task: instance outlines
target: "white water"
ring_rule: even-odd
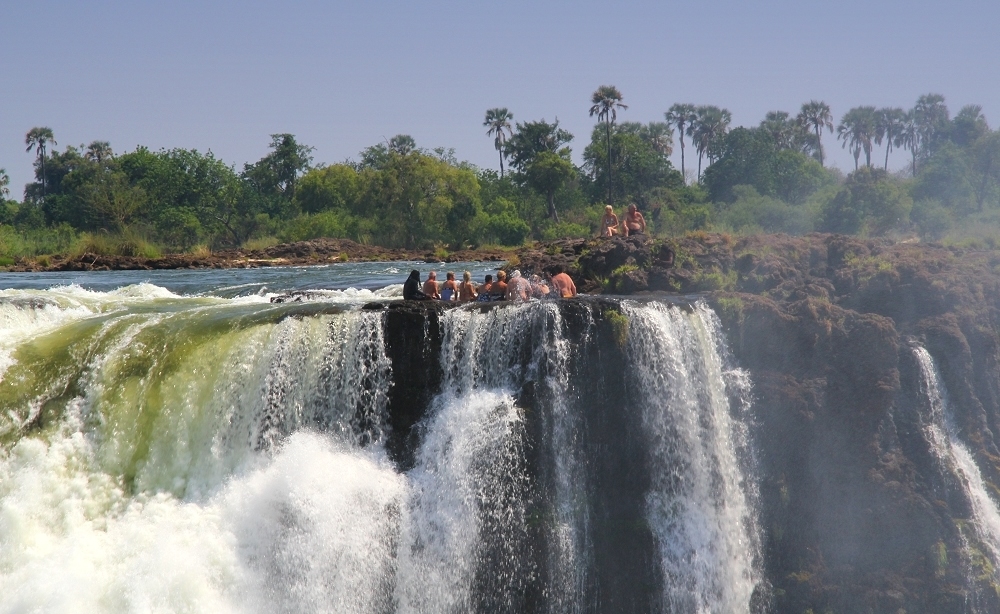
[[[944,471],[956,481],[968,500],[972,513],[971,524],[978,542],[986,548],[986,554],[995,568],[1000,569],[1000,509],[988,490],[986,484],[970,450],[960,438],[949,407],[947,393],[943,385],[932,357],[923,347],[914,347],[913,351],[921,370],[922,388],[929,405],[929,415],[922,427],[932,452]],[[995,578],[1000,579],[1000,571],[994,571]]]
[[[669,611],[682,613],[749,612],[750,599],[761,575],[755,565],[759,541],[745,474],[739,456],[741,441],[740,427],[733,414],[743,407],[731,408],[725,366],[718,351],[719,329],[713,312],[699,304],[692,314],[655,303],[646,306],[624,305],[630,321],[628,339],[629,368],[642,406],[645,435],[650,439],[649,455],[652,486],[647,496],[647,514],[658,543],[665,580],[664,599]]]
[[[455,309],[444,314],[443,391],[429,409],[413,469],[400,474],[380,445],[392,372],[384,350],[383,313],[355,311],[278,318],[265,297],[182,297],[148,285],[104,294],[71,287],[33,294],[52,301],[40,307],[0,305],[8,361],[0,392],[10,419],[0,418],[0,436],[26,428],[55,403],[59,415],[0,449],[0,612],[463,612],[478,608],[517,611],[518,598],[539,570],[521,567],[530,544],[528,506],[538,487],[526,472],[525,408],[515,396],[526,382],[534,382],[535,410],[541,413],[545,480],[552,486],[544,596],[551,612],[584,611],[590,549],[585,447],[571,379],[571,347],[556,303],[532,303],[489,310]],[[693,315],[654,303],[624,309],[631,321],[628,354],[650,447],[653,488],[647,495],[647,514],[660,548],[667,604],[676,612],[746,612],[756,578],[753,561],[756,539],[747,481],[740,471],[740,408],[729,407],[727,381],[740,375],[725,365],[713,316],[704,306]]]

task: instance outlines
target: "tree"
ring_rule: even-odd
[[[769,134],[775,146],[781,149],[793,149],[796,136],[796,123],[790,119],[789,113],[782,111],[770,111],[766,115],[764,120],[760,123],[759,128]]]
[[[912,160],[911,169],[912,176],[916,178],[916,172],[917,154],[920,144],[920,132],[915,117],[914,111],[911,110],[904,113],[900,120],[899,134],[894,142],[894,145],[910,151]]]
[[[564,148],[559,152],[543,151],[536,156],[525,172],[527,181],[530,186],[546,196],[550,217],[559,224],[559,217],[555,205],[555,193],[560,188],[576,174],[576,169],[569,160],[569,148]]]
[[[871,167],[871,154],[877,133],[878,115],[876,108],[872,106],[854,107],[843,116],[837,128],[837,138],[843,140],[845,149],[849,146],[855,160],[855,169],[857,171],[860,154],[863,150],[866,157],[866,165]]]
[[[397,134],[388,141],[388,150],[399,155],[405,156],[417,150],[416,143],[412,136],[404,134]]]
[[[129,184],[127,176],[120,171],[108,172],[97,172],[94,180],[86,186],[85,195],[86,203],[93,212],[112,221],[119,231],[125,229],[138,211],[146,204],[147,198],[145,192],[141,187]]]
[[[995,202],[1000,182],[1000,132],[990,132],[976,141],[973,147],[973,165],[974,171],[977,176],[975,186],[977,210],[982,212],[987,198],[992,194]]]
[[[88,145],[84,155],[85,158],[99,164],[104,161],[114,156],[109,141],[93,141]]]
[[[494,137],[495,148],[498,152],[500,159],[500,176],[503,177],[504,173],[504,146],[507,140],[512,134],[511,120],[513,120],[513,115],[509,112],[507,108],[494,108],[486,111],[485,119],[483,125],[488,128],[487,135]]]
[[[803,104],[799,113],[796,119],[803,126],[814,131],[816,138],[816,144],[819,162],[822,167],[823,164],[823,152],[821,140],[821,134],[824,128],[832,133],[834,129],[830,108],[825,102],[813,100]]]
[[[533,122],[517,123],[515,131],[508,141],[506,148],[511,167],[523,172],[533,161],[537,155],[543,152],[555,153],[572,140],[574,135],[560,128],[558,118],[551,124],[543,120]]]
[[[59,144],[55,141],[53,131],[47,127],[34,127],[26,133],[25,142],[27,146],[26,151],[30,151],[35,148],[38,161],[41,165],[42,186],[43,198],[46,194],[45,161],[47,144],[51,142],[54,145]]]
[[[621,102],[623,98],[621,92],[614,86],[601,85],[592,95],[592,105],[589,111],[591,117],[597,115],[598,121],[604,121],[606,130],[609,179],[611,176],[611,126],[617,118],[617,108],[625,110],[629,107]],[[612,202],[611,181],[608,181],[608,201]]]
[[[886,150],[884,170],[888,169],[888,159],[893,147],[899,140],[899,136],[904,130],[905,112],[900,108],[882,108],[877,112],[876,125],[875,143],[881,145],[883,139],[886,143]]]
[[[697,120],[687,128],[699,155],[698,162],[698,181],[701,181],[701,169],[702,157],[708,153],[710,163],[717,157],[713,152],[713,145],[719,141],[726,133],[731,119],[731,113],[727,110],[714,106],[709,105],[697,107]]]
[[[828,232],[851,234],[862,232],[882,233],[907,220],[913,203],[911,198],[905,192],[884,170],[870,167],[863,167],[848,176],[844,185],[833,199],[823,207],[821,229]]]
[[[963,148],[969,148],[980,138],[991,131],[983,113],[981,105],[966,105],[959,112],[952,121],[951,138],[954,143]]]
[[[920,147],[916,155],[925,159],[931,156],[941,144],[949,138],[951,125],[949,118],[949,111],[945,103],[945,98],[938,94],[927,94],[918,98],[917,102],[913,110],[914,117],[920,137]]]
[[[685,178],[686,183],[685,166],[685,149],[684,136],[692,124],[697,121],[698,116],[694,105],[690,104],[676,103],[664,114],[667,123],[677,129],[681,151],[681,173]]]
[[[590,144],[583,150],[584,166],[594,180],[591,184],[592,198],[598,200],[608,192],[607,183],[614,181],[612,192],[629,201],[633,201],[641,208],[646,209],[654,189],[680,189],[683,185],[683,178],[672,167],[669,160],[669,127],[661,122],[642,123],[636,122],[621,122],[612,132],[611,148],[613,175],[608,175],[606,132],[600,124],[594,127]]]
[[[10,195],[9,187],[10,179],[7,173],[5,168],[0,168],[0,200],[4,199]]]
[[[286,133],[271,135],[270,153],[256,163],[245,165],[243,175],[257,190],[263,196],[278,197],[286,202],[291,202],[294,197],[298,176],[308,169],[312,160],[311,153],[314,148],[297,143],[294,135]]]

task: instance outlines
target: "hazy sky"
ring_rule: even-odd
[[[996,33],[1000,3],[966,0],[943,2],[781,0],[768,2],[475,2],[230,2],[215,0],[156,2],[4,1],[0,3],[0,61],[3,91],[0,112],[0,164],[11,175],[12,196],[18,197],[31,175],[32,154],[25,153],[24,135],[33,125],[53,128],[59,147],[108,139],[117,153],[145,145],[153,149],[181,147],[209,150],[237,168],[266,154],[270,133],[290,132],[315,149],[315,162],[338,162],[398,133],[410,133],[421,147],[453,146],[459,158],[495,168],[498,156],[481,126],[486,108],[506,105],[518,121],[557,118],[574,136],[574,157],[578,162],[594,122],[588,115],[590,94],[601,84],[617,85],[629,107],[619,120],[658,121],[672,103],[716,104],[731,109],[735,125],[756,125],[770,109],[796,112],[803,102],[817,98],[830,104],[836,120],[851,107],[864,104],[909,108],[923,92],[943,93],[953,114],[964,104],[979,103],[994,127],[1000,123],[1000,43]],[[834,164],[848,170],[854,161],[828,133],[823,143]],[[908,153],[893,156],[889,165],[902,168]]]

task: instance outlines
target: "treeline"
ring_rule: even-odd
[[[453,150],[421,148],[406,134],[362,150],[355,161],[313,165],[312,149],[290,134],[274,134],[266,157],[237,169],[207,153],[183,149],[152,151],[143,147],[119,155],[104,141],[59,150],[51,128],[33,128],[24,141],[34,158],[35,181],[25,187],[23,201],[9,200],[9,179],[0,168],[0,255],[9,257],[78,249],[155,252],[217,249],[332,236],[393,247],[450,249],[487,244],[518,245],[528,240],[593,234],[605,204],[637,203],[656,233],[675,234],[704,229],[801,233],[814,230],[867,234],[898,233],[936,239],[970,237],[996,242],[1000,209],[1000,134],[991,130],[979,106],[966,106],[952,118],[942,96],[923,95],[912,109],[855,107],[836,123],[827,104],[817,101],[806,102],[796,114],[771,111],[757,127],[731,127],[731,112],[718,107],[675,104],[664,113],[664,121],[641,123],[618,120],[628,108],[617,88],[602,85],[593,95],[589,112],[597,120],[578,167],[571,159],[573,136],[553,120],[517,121],[507,108],[489,109],[482,124],[498,153],[497,171],[456,160]],[[824,167],[824,137],[835,132],[837,141],[853,155],[856,168],[847,175]],[[889,156],[894,148],[910,152],[906,171],[888,172]],[[675,145],[680,148],[681,170],[670,164]]]

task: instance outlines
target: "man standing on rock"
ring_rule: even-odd
[[[554,269],[556,274],[552,276],[551,281],[553,287],[561,298],[571,298],[577,296],[577,290],[575,284],[570,276],[565,271],[562,266],[558,266]]]
[[[624,217],[624,236],[627,237],[631,235],[641,235],[645,234],[646,228],[646,223],[642,214],[637,209],[635,203],[628,205],[628,210]]]

